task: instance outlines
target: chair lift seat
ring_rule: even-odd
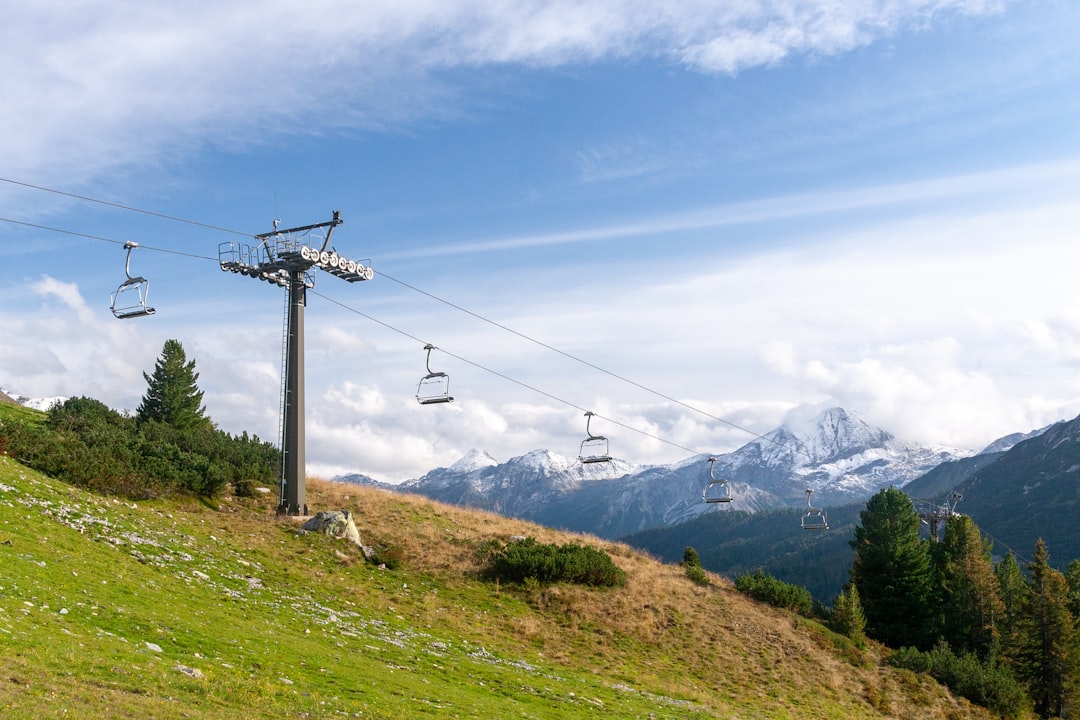
[[[111,312],[119,319],[125,319],[151,315],[155,313],[155,308],[147,306],[146,302],[148,291],[148,281],[141,277],[130,278],[120,285],[111,298]]]
[[[703,501],[710,504],[721,503],[729,503],[733,500],[727,485],[727,479],[723,478],[717,478],[714,473],[714,469],[717,458],[711,456],[708,461],[709,463],[709,481],[703,489],[702,494]]]
[[[606,437],[592,434],[590,429],[591,417],[595,414],[589,411],[585,413],[587,420],[587,438],[580,444],[578,460],[583,464],[605,463],[610,462],[612,458],[609,453],[609,445]]]
[[[827,516],[824,510],[812,507],[810,500],[812,493],[811,489],[806,489],[807,503],[807,511],[802,515],[801,525],[804,530],[829,530]]]
[[[417,401],[423,405],[453,402],[454,398],[449,395],[449,379],[447,373],[437,372],[424,376],[418,385],[416,396]]]
[[[703,501],[710,504],[721,503],[731,503],[733,500],[726,487],[717,488],[722,494],[718,495],[709,495],[710,487],[714,485],[721,486],[726,486],[726,482],[709,483],[703,492]]]

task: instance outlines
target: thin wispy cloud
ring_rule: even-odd
[[[607,0],[587,2],[324,2],[197,2],[171,6],[122,2],[30,3],[8,7],[0,34],[0,63],[7,69],[0,82],[7,105],[0,119],[0,135],[20,140],[0,148],[0,165],[22,178],[63,178],[78,186],[100,172],[146,166],[201,146],[241,146],[291,134],[306,134],[344,126],[384,129],[457,110],[444,104],[469,103],[442,73],[518,65],[550,67],[571,63],[642,58],[661,59],[705,73],[730,73],[776,62],[791,55],[839,53],[941,17],[997,12],[1004,3],[973,0],[905,0],[885,2],[694,2],[673,4]]]

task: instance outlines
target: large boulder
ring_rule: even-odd
[[[335,538],[347,540],[362,548],[362,541],[351,512],[347,510],[337,510],[333,511],[320,511],[304,523],[300,528],[304,531],[321,533]]]

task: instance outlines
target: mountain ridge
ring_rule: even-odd
[[[389,488],[419,494],[441,501],[498,512],[559,528],[616,538],[653,527],[678,524],[712,511],[758,512],[803,506],[808,488],[814,491],[815,505],[842,504],[867,497],[889,485],[902,486],[941,463],[969,456],[970,451],[898,441],[892,434],[871,425],[855,413],[836,407],[816,412],[793,412],[783,425],[732,452],[715,455],[714,473],[728,481],[734,500],[721,510],[702,502],[702,491],[710,477],[706,454],[667,465],[638,465],[616,458],[608,463],[585,464],[546,450],[534,450],[501,463],[477,448],[449,467],[433,469],[419,478]],[[341,475],[335,481],[363,482],[355,475]]]

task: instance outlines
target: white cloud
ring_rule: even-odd
[[[316,133],[335,127],[389,128],[419,118],[467,112],[456,89],[439,76],[448,71],[517,64],[544,67],[617,58],[667,58],[702,71],[728,73],[802,53],[829,54],[848,50],[943,13],[978,14],[997,10],[1000,3],[957,0],[910,0],[844,3],[797,0],[726,3],[698,2],[665,4],[627,0],[594,0],[590,2],[351,2],[325,0],[313,2],[194,2],[178,5],[102,2],[37,2],[8,7],[0,34],[0,89],[8,102],[0,119],[0,135],[20,138],[0,149],[0,165],[17,178],[64,181],[66,187],[82,186],[99,174],[152,165],[158,158],[207,144],[237,146],[286,133]]]

